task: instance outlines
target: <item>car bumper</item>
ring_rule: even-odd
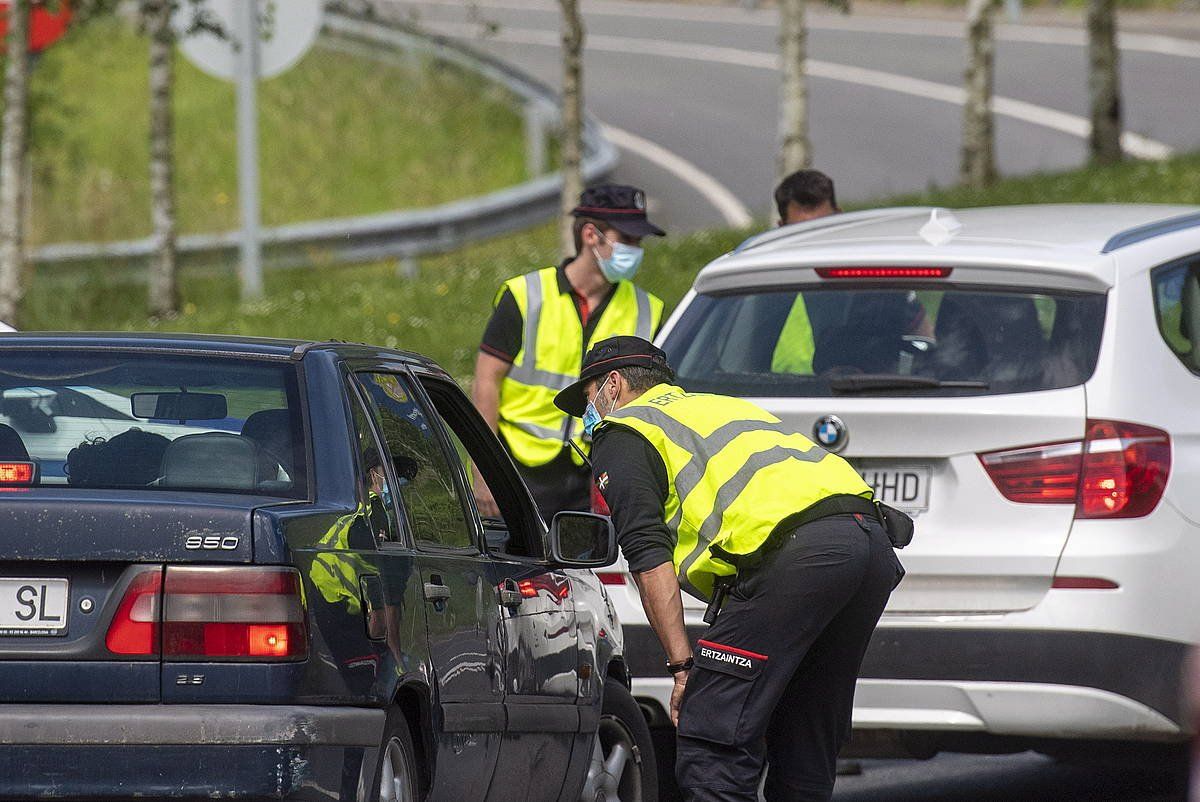
[[[372,776],[386,716],[383,710],[338,707],[226,705],[21,705],[0,705],[0,798],[151,799],[224,798],[251,799],[353,799],[361,776]]]
[[[873,638],[861,669],[853,717],[856,728],[971,732],[1035,738],[1084,738],[1151,741],[1176,741],[1186,736],[1180,704],[1180,681],[1187,643],[1107,633],[1045,630],[983,629],[880,625]],[[666,710],[673,682],[663,674],[660,648],[650,627],[625,626],[627,663],[633,675],[633,695]],[[693,640],[704,630],[688,628]]]

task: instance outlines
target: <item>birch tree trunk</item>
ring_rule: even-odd
[[[1119,80],[1119,53],[1116,42],[1116,22],[1113,0],[1088,0],[1087,14],[1089,70],[1088,82],[1091,110],[1090,154],[1095,161],[1106,163],[1116,162],[1122,158],[1121,135],[1123,126]]]
[[[24,166],[28,145],[29,22],[30,0],[11,0],[8,11],[7,60],[4,79],[4,109],[0,139],[0,320],[20,329],[26,276],[24,232],[25,194]]]
[[[994,119],[992,109],[992,99],[994,83],[994,22],[1004,0],[969,0],[967,9],[968,19],[968,61],[965,74],[966,102],[964,108],[964,123],[961,168],[961,181],[966,185],[977,188],[990,184],[996,177],[994,146]]]
[[[570,212],[577,204],[578,198],[583,189],[582,165],[583,129],[582,53],[585,33],[578,0],[558,0],[562,11],[562,42],[563,72],[561,120],[562,124],[561,169],[563,180],[561,199],[561,244],[564,257],[574,256],[573,221]]]
[[[806,41],[805,0],[780,0],[780,16],[781,20],[780,47],[782,74],[780,111],[780,136],[781,148],[778,165],[781,178],[797,170],[811,166],[811,151],[808,133],[808,105],[806,72]]]
[[[173,130],[172,107],[174,73],[173,64],[175,38],[171,25],[172,0],[146,0],[143,8],[150,47],[149,56],[150,124],[150,167],[151,211],[155,249],[149,270],[149,313],[156,316],[173,315],[179,311],[176,246],[177,228],[174,192],[173,161]]]

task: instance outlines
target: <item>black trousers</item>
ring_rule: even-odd
[[[742,571],[718,618],[697,645],[678,723],[677,779],[688,802],[755,802],[764,761],[768,764],[765,792],[767,802],[804,802],[831,799],[838,753],[849,736],[856,680],[868,642],[890,595],[904,573],[882,526],[869,516],[835,515],[797,527],[753,569]]]

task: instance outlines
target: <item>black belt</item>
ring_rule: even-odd
[[[880,521],[880,512],[875,503],[860,496],[847,494],[841,494],[827,497],[811,505],[807,508],[782,520],[776,528],[775,533],[785,532],[826,517],[843,514],[862,514]]]
[[[732,555],[717,545],[713,545],[709,548],[713,555],[741,569],[752,566],[768,554],[783,544],[788,533],[799,527],[827,517],[845,514],[858,514],[869,516],[884,525],[879,508],[872,502],[862,497],[848,494],[840,494],[827,497],[813,504],[801,511],[788,516],[780,521],[760,548],[746,555]]]

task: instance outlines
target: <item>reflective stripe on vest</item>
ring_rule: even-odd
[[[584,354],[594,343],[612,336],[634,334],[650,340],[656,330],[663,310],[662,301],[628,282],[619,282],[587,343],[583,343],[583,329],[574,297],[559,290],[557,268],[551,267],[508,280],[497,295],[497,303],[506,290],[511,292],[523,319],[523,344],[500,388],[499,428],[515,459],[528,466],[543,465],[553,460],[572,438],[580,449],[585,449],[576,420],[554,407],[554,395],[577,379]],[[576,465],[583,461],[572,452]]]
[[[735,574],[735,566],[711,554],[714,544],[729,555],[749,555],[761,548],[780,521],[833,494],[852,494],[871,498],[871,491],[856,470],[841,458],[827,452],[749,401],[722,396],[686,393],[678,387],[662,384],[606,417],[603,426],[623,425],[641,434],[662,457],[670,481],[663,517],[677,537],[673,559],[683,589],[703,600],[710,598],[715,577]]]

